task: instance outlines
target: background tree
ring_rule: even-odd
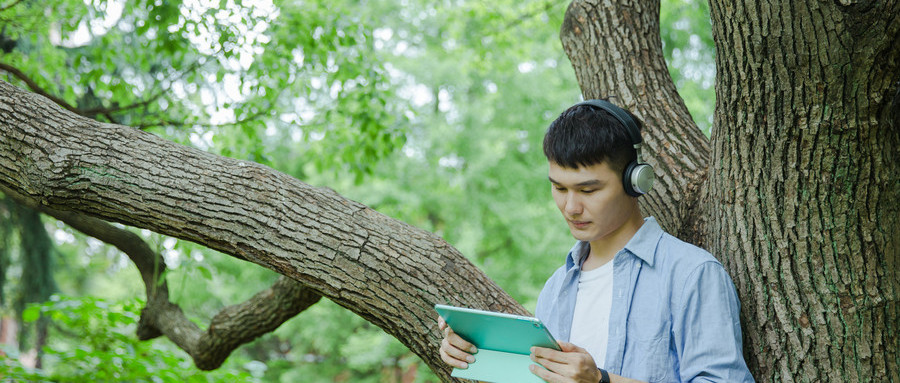
[[[897,255],[898,131],[897,34],[897,2],[791,3],[790,7],[711,3],[718,72],[715,126],[709,143],[693,123],[667,70],[660,41],[658,3],[574,2],[567,11],[560,35],[586,98],[612,94],[641,117],[648,127],[645,137],[661,176],[657,189],[641,202],[671,232],[709,247],[732,273],[742,298],[748,361],[760,381],[844,379],[849,381],[898,380],[896,322]],[[21,203],[63,212],[72,211],[149,229],[196,242],[277,271],[354,312],[398,338],[429,365],[438,367],[431,304],[445,298],[453,303],[521,312],[521,308],[443,241],[372,212],[365,207],[245,161],[215,157],[124,128],[77,118],[12,88],[3,85],[0,185]],[[369,143],[400,136],[415,140],[415,129],[405,134],[356,122],[350,124],[361,132],[377,132]],[[438,158],[439,166],[466,172],[479,165],[449,154]],[[435,86],[435,111],[451,111],[457,95]],[[515,153],[482,133],[460,142],[484,142],[499,156]],[[473,185],[479,196],[511,187],[484,177]],[[449,127],[475,125],[488,113],[474,113],[472,121],[448,112]],[[481,219],[493,229],[518,226],[495,212]],[[474,259],[490,270],[493,250],[516,245],[500,241]],[[461,8],[464,15],[491,20],[491,11],[475,6]],[[450,30],[437,33],[446,49],[462,46]],[[436,232],[451,227],[425,210],[423,214]],[[542,129],[534,129],[534,135],[515,134],[535,146]],[[347,150],[347,164],[366,150]],[[549,118],[572,100],[546,109]],[[362,164],[382,153],[375,144]],[[349,116],[324,121],[354,121],[351,106]],[[448,281],[450,268],[464,277]],[[517,240],[528,236],[520,231],[506,237]],[[476,82],[490,93],[492,82]],[[478,94],[478,85],[460,94]],[[524,104],[516,99],[503,106]],[[371,285],[388,279],[394,284]]]

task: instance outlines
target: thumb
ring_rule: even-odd
[[[571,343],[562,341],[557,341],[560,346],[560,347],[563,352],[586,352],[586,350]]]

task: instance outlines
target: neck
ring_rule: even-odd
[[[582,270],[588,271],[601,266],[612,260],[617,252],[622,249],[641,227],[644,221],[639,209],[635,209],[634,213],[617,229],[604,237],[590,242],[590,253],[582,266]]]

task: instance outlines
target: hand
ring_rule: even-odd
[[[444,336],[441,342],[440,353],[441,359],[447,364],[453,367],[464,369],[468,367],[468,363],[471,363],[475,361],[473,354],[477,352],[476,347],[455,333],[443,319],[442,317],[438,317],[438,325]]]
[[[567,342],[558,342],[562,351],[539,347],[532,347],[531,359],[545,368],[541,368],[535,365],[531,365],[531,372],[550,383],[597,383],[600,379],[600,374],[591,355],[584,349]]]

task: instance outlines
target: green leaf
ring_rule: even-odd
[[[37,320],[41,315],[41,305],[31,305],[23,311],[22,318],[24,322],[33,322]]]
[[[197,269],[200,273],[203,278],[207,280],[212,280],[212,272],[206,267],[202,265],[198,265]]]

